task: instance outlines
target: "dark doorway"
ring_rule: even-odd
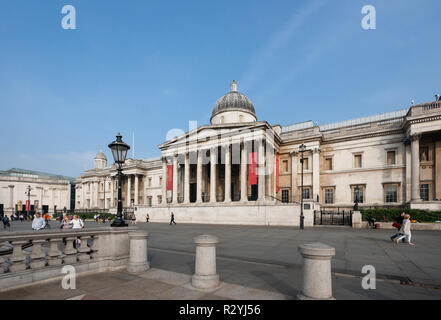
[[[249,198],[249,201],[257,201],[258,195],[258,186],[257,184],[255,185],[251,185],[251,194]]]
[[[197,184],[195,183],[191,183],[190,186],[190,202],[194,203],[195,201],[196,203],[197,193]]]

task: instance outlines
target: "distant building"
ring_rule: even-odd
[[[47,205],[50,212],[54,212],[54,208],[60,210],[64,208],[68,209],[72,209],[71,202],[74,182],[74,178],[58,175],[35,171],[14,168],[6,171],[0,171],[0,204],[3,204],[4,211],[9,215],[16,210],[16,207],[20,202],[24,208],[28,199],[27,192],[28,185],[31,189],[30,204],[34,210],[42,210],[43,206]]]
[[[441,100],[412,106],[404,110],[319,126],[311,121],[286,126],[272,125],[264,121],[258,121],[253,104],[244,94],[237,92],[237,85],[233,81],[230,91],[218,100],[213,109],[210,125],[205,125],[159,145],[163,157],[149,160],[129,159],[123,167],[124,177],[122,185],[124,207],[135,206],[138,213],[149,212],[152,220],[167,221],[169,211],[178,212],[177,219],[194,222],[212,223],[285,224],[290,225],[298,223],[299,205],[302,195],[309,208],[316,210],[325,207],[353,208],[355,198],[355,188],[359,188],[360,207],[381,206],[407,206],[432,210],[441,210]],[[76,208],[116,208],[117,187],[115,166],[107,166],[104,155],[100,153],[95,159],[95,169],[86,171],[76,182]],[[301,168],[299,148],[301,144],[306,145],[304,167],[304,190],[301,196]],[[257,169],[257,178],[253,173]]]

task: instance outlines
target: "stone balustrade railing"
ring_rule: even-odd
[[[121,269],[127,266],[129,259],[130,245],[129,233],[138,230],[134,228],[109,228],[103,228],[72,230],[49,230],[25,232],[5,232],[0,235],[0,243],[8,242],[13,247],[12,254],[0,256],[0,291],[29,284],[38,281],[62,277],[61,269],[66,265],[74,266],[77,273],[87,273]],[[23,250],[23,245],[30,243],[33,245]]]

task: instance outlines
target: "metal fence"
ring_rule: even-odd
[[[314,213],[314,225],[345,225],[352,226],[352,214],[353,214],[352,210],[329,209],[323,208],[319,211],[315,210]]]

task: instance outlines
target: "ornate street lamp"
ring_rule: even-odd
[[[26,189],[28,191],[24,193],[28,196],[28,199],[26,204],[27,216],[28,218],[29,216],[30,205],[30,201],[31,191],[32,189],[30,185],[28,185]]]
[[[126,158],[127,152],[131,147],[122,141],[122,137],[118,131],[115,141],[109,144],[108,147],[111,149],[114,160],[117,166],[118,186],[118,196],[117,213],[116,218],[111,225],[113,227],[127,227],[128,225],[124,221],[122,215],[122,193],[121,188],[122,170],[122,166]]]
[[[301,165],[301,206],[300,225],[300,229],[304,229],[304,223],[303,204],[303,197],[304,199],[303,190],[303,167],[304,159],[303,155],[306,150],[306,146],[303,144],[299,146],[299,151],[301,154],[301,161],[300,159]]]
[[[358,185],[356,185],[355,189],[354,187],[355,195],[355,200],[354,211],[359,211],[359,193],[360,189]]]

